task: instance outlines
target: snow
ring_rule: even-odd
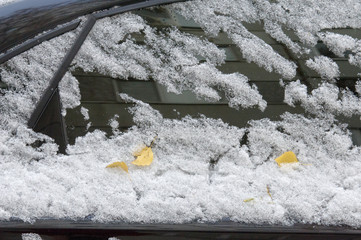
[[[225,53],[214,44],[206,40],[202,40],[189,34],[182,33],[174,28],[170,28],[164,33],[159,33],[148,25],[141,17],[128,13],[120,16],[103,19],[97,22],[89,37],[82,47],[75,61],[76,66],[80,67],[87,71],[95,70],[110,76],[128,79],[130,77],[145,80],[150,78],[166,86],[168,91],[180,94],[186,90],[192,90],[198,97],[212,101],[217,101],[222,98],[215,89],[223,90],[231,106],[236,108],[240,106],[245,108],[257,106],[262,110],[266,108],[266,103],[258,92],[256,87],[248,85],[248,78],[240,73],[224,74],[215,68],[224,62]],[[138,45],[134,39],[125,36],[130,33],[144,32],[146,45]],[[109,31],[116,32],[111,38],[104,37],[110,35]],[[199,57],[206,58],[205,62],[200,62]],[[125,38],[123,43],[117,44]]]
[[[23,233],[22,236],[22,240],[42,240],[42,237],[41,239],[40,235],[33,233]]]
[[[83,114],[84,120],[89,120],[89,110],[83,107],[81,107],[81,111],[80,109],[82,116]]]
[[[355,86],[356,92],[361,95],[361,81],[357,81],[356,85]]]
[[[23,0],[1,0],[0,3],[0,7],[1,7],[14,3],[22,1]]]
[[[327,79],[333,79],[339,77],[340,73],[338,66],[333,60],[327,57],[323,56],[318,56],[313,59],[310,59],[306,61],[306,65],[310,68],[314,70],[319,73],[320,76]]]
[[[25,156],[22,164],[12,161],[13,156],[6,156],[2,164],[2,171],[6,173],[0,177],[2,190],[8,193],[0,199],[0,204],[5,212],[14,217],[29,221],[41,217],[78,219],[89,217],[95,221],[158,222],[216,221],[226,217],[232,220],[250,223],[292,224],[296,222],[330,224],[341,223],[357,227],[360,217],[358,203],[344,202],[347,195],[353,201],[354,196],[360,196],[360,187],[354,187],[356,182],[359,186],[360,174],[357,170],[360,166],[360,149],[352,146],[349,133],[344,126],[330,119],[315,118],[311,119],[299,115],[285,114],[282,121],[272,122],[266,119],[251,122],[248,129],[241,129],[227,125],[221,121],[204,117],[194,119],[189,117],[179,120],[164,119],[160,114],[145,103],[138,102],[132,110],[137,124],[126,133],[120,133],[108,139],[102,131],[96,131],[78,139],[75,145],[68,148],[68,156],[52,156],[36,161],[27,161]],[[135,159],[132,155],[143,143],[148,145],[157,136],[153,148],[155,159],[151,166],[143,168],[134,166],[129,163]],[[294,150],[301,164],[293,169],[279,168],[273,158],[288,150]],[[109,163],[122,160],[128,164],[130,175],[118,170],[105,168]],[[335,222],[334,217],[336,210],[329,205],[346,205],[348,210],[339,215]],[[240,145],[240,141],[247,131],[248,143]],[[242,201],[250,197],[255,198],[254,202],[246,203]],[[273,200],[266,193],[269,185]],[[42,189],[41,195],[37,189]]]
[[[329,47],[331,51],[335,53],[337,56],[342,57],[345,55],[346,51],[349,51],[353,54],[349,54],[349,63],[356,66],[361,67],[361,40],[353,38],[349,36],[330,32],[325,32],[327,33],[321,33],[320,35],[320,39]]]
[[[67,155],[57,154],[58,146],[48,137],[26,127],[27,120],[69,46],[78,34],[76,30],[44,43],[14,58],[1,66],[1,80],[9,86],[0,97],[0,191],[4,193],[0,199],[0,221],[18,219],[30,222],[46,218],[120,222],[164,223],[213,222],[225,219],[245,223],[290,225],[300,223],[361,227],[361,147],[353,145],[347,125],[336,119],[338,115],[361,116],[361,97],[347,89],[339,89],[336,84],[341,73],[335,62],[327,57],[307,55],[318,41],[322,40],[339,57],[349,50],[353,52],[348,60],[358,66],[360,40],[332,33],[322,33],[324,29],[347,27],[361,28],[360,3],[356,1],[282,1],[272,2],[238,0],[226,1],[197,1],[171,5],[171,9],[196,22],[212,37],[222,31],[237,45],[246,60],[254,63],[270,72],[279,73],[285,81],[281,80],[285,89],[285,103],[291,106],[299,104],[306,110],[305,114],[282,113],[279,120],[262,119],[250,121],[246,126],[239,128],[206,116],[167,119],[149,105],[124,94],[119,95],[123,100],[134,105],[130,109],[135,125],[125,132],[118,131],[118,115],[108,121],[114,135],[108,138],[103,131],[96,130],[76,139],[75,145],[68,145]],[[264,110],[268,105],[257,89],[242,72],[226,74],[217,69],[225,62],[225,52],[210,41],[171,27],[160,33],[135,13],[128,13],[98,21],[73,63],[72,67],[125,79],[154,80],[176,94],[190,89],[199,97],[213,102],[221,99],[220,91],[225,93],[229,106],[238,109],[254,107]],[[276,52],[272,47],[245,28],[242,23],[263,22],[266,32],[300,56],[308,56],[306,65],[325,79],[311,92],[296,76],[297,64]],[[69,71],[61,82],[60,91],[64,109],[79,106],[81,98],[78,83]],[[130,164],[134,159],[133,153],[153,141],[154,162],[148,167],[140,167]],[[300,163],[279,168],[274,159],[288,151],[294,151]],[[106,169],[107,164],[122,160],[129,166],[129,174],[119,169]],[[145,41],[143,45],[138,44],[131,34],[144,33]],[[284,29],[295,32],[299,41],[292,40]],[[24,234],[22,239],[41,239],[36,234]],[[84,119],[90,121],[88,109],[80,108]],[[355,84],[356,93],[360,94],[361,84],[359,79]]]
[[[361,115],[361,99],[354,94],[348,90],[344,90],[340,91],[336,86],[330,83],[322,83],[317,89],[312,90],[311,94],[307,94],[307,87],[298,80],[288,84],[285,88],[285,102],[290,105],[294,107],[296,103],[300,103],[305,109],[307,111],[316,115],[327,115],[331,114],[342,115],[350,117],[353,115]]]
[[[357,40],[349,36],[330,32],[325,32],[327,33],[322,33],[319,35],[322,40],[330,49],[335,54],[340,57],[343,57],[345,52],[348,50],[352,50],[355,48],[357,44]]]
[[[224,31],[233,41],[240,48],[244,58],[251,62],[254,62],[268,71],[275,71],[287,79],[292,79],[296,73],[296,65],[290,61],[281,56],[273,50],[271,46],[267,44],[262,40],[251,33],[242,25],[241,21],[249,22],[252,23],[257,21],[257,10],[249,1],[212,1],[210,2],[192,1],[187,3],[175,5],[175,9],[187,18],[192,18],[207,32],[213,35],[217,35],[220,31]]]

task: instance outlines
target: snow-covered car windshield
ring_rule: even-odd
[[[59,148],[52,138],[27,128],[27,122],[49,81],[84,24],[77,29],[39,45],[1,65],[0,168],[0,189],[8,193],[0,199],[0,220],[18,219],[29,221],[45,218],[87,219],[97,221],[153,222],[170,223],[230,221],[263,224],[280,224],[309,223],[313,224],[361,226],[361,147],[361,68],[361,4],[356,2],[330,1],[269,1],[223,0],[203,1],[198,0],[133,11],[98,20],[91,31],[61,82],[59,87],[67,138],[66,154],[58,153]]]

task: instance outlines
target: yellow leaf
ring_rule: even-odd
[[[254,198],[250,198],[243,200],[243,202],[249,202],[254,200]]]
[[[146,147],[144,144],[140,146],[139,145],[139,149],[138,147],[137,149],[133,154],[133,156],[137,157],[140,156]]]
[[[108,168],[114,168],[119,167],[121,168],[128,173],[128,168],[127,164],[123,161],[121,162],[115,162],[110,164],[105,167]]]
[[[274,160],[278,163],[279,166],[281,166],[281,164],[296,163],[298,162],[296,155],[291,151],[287,151],[289,152],[286,152],[279,157]]]
[[[140,151],[133,154],[133,155],[137,157],[136,160],[135,160],[132,162],[131,163],[138,166],[146,166],[151,164],[153,160],[153,153],[151,147],[145,147]]]

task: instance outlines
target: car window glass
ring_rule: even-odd
[[[134,77],[135,67],[132,73],[119,74],[111,71],[111,66],[103,67],[97,59],[91,59],[85,68],[92,66],[90,71],[79,66],[72,69],[72,74],[78,80],[81,94],[81,105],[73,109],[68,109],[66,116],[67,130],[70,142],[74,144],[75,138],[95,129],[100,129],[110,136],[112,132],[109,122],[116,114],[120,130],[124,131],[133,125],[132,116],[126,109],[133,104],[127,103],[119,97],[119,93],[125,93],[134,98],[150,104],[155,109],[159,110],[164,117],[179,119],[187,115],[194,117],[200,116],[200,114],[213,118],[220,118],[225,122],[238,127],[245,127],[250,120],[266,118],[277,120],[283,112],[305,113],[304,109],[298,104],[293,108],[284,102],[284,94],[285,90],[280,80],[285,83],[300,78],[302,84],[306,85],[309,93],[322,82],[321,75],[306,65],[307,58],[318,56],[326,56],[331,58],[339,67],[341,74],[337,84],[340,89],[348,89],[357,95],[355,84],[357,80],[358,68],[349,64],[346,57],[337,56],[320,40],[309,53],[301,56],[295,54],[284,45],[273,38],[265,31],[262,23],[244,24],[248,31],[269,45],[275,53],[297,65],[298,69],[294,77],[290,79],[286,79],[280,74],[273,71],[268,71],[255,63],[247,61],[243,56],[242,52],[228,35],[221,31],[216,37],[207,33],[191,19],[187,19],[168,6],[164,6],[143,10],[132,11],[130,18],[139,18],[158,36],[169,36],[169,30],[207,42],[224,54],[224,61],[215,67],[224,74],[240,73],[245,76],[250,86],[256,86],[257,91],[267,103],[267,107],[263,112],[256,103],[248,107],[230,107],[224,92],[220,87],[212,87],[221,97],[216,101],[198,96],[190,89],[184,88],[175,93],[165,85],[149,76]],[[120,15],[104,20],[99,20],[95,28],[83,45],[91,44],[101,50],[103,44],[111,44],[103,37],[108,37],[111,32],[108,28],[115,28],[114,23],[122,24]],[[149,48],[149,39],[146,43],[144,31],[131,31],[118,40],[119,46],[131,41],[133,45]],[[357,117],[348,118],[340,117],[349,124],[353,135],[354,142],[359,145],[360,125]],[[197,59],[196,66],[208,61],[207,56],[194,54]],[[359,37],[359,30],[342,29],[343,34],[350,34]],[[290,31],[287,35],[295,42],[299,42],[298,37]],[[121,53],[119,48],[114,51],[114,62]],[[82,112],[86,109],[89,119],[84,119]],[[136,59],[136,66],[142,66],[141,59]],[[183,66],[177,66],[170,70],[176,72]],[[98,34],[101,27],[105,28],[103,34]],[[80,52],[78,58],[86,56]],[[110,60],[112,52],[107,52]],[[145,61],[145,65],[150,64]]]

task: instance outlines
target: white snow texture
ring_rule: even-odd
[[[19,2],[24,0],[1,0],[0,3],[0,7],[8,5],[14,3]]]
[[[327,57],[319,56],[308,58],[307,65],[322,77],[322,83],[310,93],[296,75],[297,64],[274,51],[272,47],[250,32],[243,24],[247,23],[264,22],[264,30],[277,41],[283,43],[294,55],[306,56],[320,39],[338,56],[348,50],[353,52],[348,59],[351,64],[361,67],[361,40],[322,30],[336,28],[361,28],[361,3],[357,1],[300,1],[196,0],[169,6],[177,13],[196,22],[212,37],[223,31],[237,46],[245,59],[271,72],[279,73],[285,81],[285,103],[294,106],[299,103],[308,114],[283,113],[277,122],[266,118],[251,121],[243,128],[228,125],[221,120],[201,116],[197,118],[167,119],[146,103],[121,95],[123,99],[135,104],[130,110],[136,125],[125,132],[117,131],[117,115],[110,122],[114,136],[108,137],[100,129],[76,139],[76,143],[67,147],[67,155],[57,154],[58,147],[50,137],[33,131],[27,127],[27,121],[53,73],[80,30],[73,31],[46,42],[10,60],[1,66],[1,80],[10,87],[0,93],[0,193],[0,221],[15,219],[32,222],[45,218],[124,222],[163,223],[209,222],[228,220],[245,223],[286,225],[300,223],[361,227],[361,148],[352,144],[351,133],[345,124],[336,119],[336,115],[361,116],[360,81],[356,84],[356,94],[347,89],[341,90],[336,86],[340,72],[337,64]],[[255,86],[248,83],[249,79],[240,72],[225,74],[216,68],[225,62],[225,53],[210,41],[171,27],[161,34],[135,13],[127,13],[98,21],[72,64],[72,70],[79,67],[87,72],[96,71],[107,76],[145,80],[152,79],[176,94],[190,89],[200,98],[212,101],[220,100],[219,91],[223,91],[230,107],[238,109],[256,107],[263,111],[268,105]],[[64,111],[79,105],[81,97],[77,80],[69,71],[61,82],[60,88]],[[130,164],[134,159],[133,153],[153,141],[157,137],[153,144],[154,160],[150,166],[141,167]],[[274,159],[287,151],[294,151],[300,163],[279,167]],[[119,169],[107,169],[107,165],[116,161],[123,161],[128,164],[129,174]],[[139,46],[129,33],[144,33],[144,44]],[[285,29],[294,33],[299,41],[294,41],[285,33]],[[40,239],[36,235],[24,234],[22,239]],[[84,119],[89,120],[88,109],[82,108]],[[44,142],[40,147],[34,147],[35,142]]]

